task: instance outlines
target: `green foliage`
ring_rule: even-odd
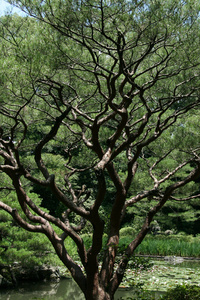
[[[198,286],[192,285],[178,285],[174,288],[168,289],[166,293],[158,298],[157,296],[156,299],[165,300],[198,300],[200,297],[200,287]],[[133,292],[133,296],[129,297],[123,297],[118,300],[135,300],[133,299],[142,300],[151,300],[155,299],[155,296],[148,291],[138,290],[134,289]]]
[[[136,233],[136,231],[131,227],[124,227],[120,229],[120,237],[128,236],[133,238]]]
[[[155,300],[155,299],[154,295],[148,292],[141,289],[134,289],[132,293],[135,296],[128,297],[130,296],[126,297],[122,297],[117,300]]]
[[[169,290],[161,299],[166,300],[184,300],[182,299],[189,300],[196,300],[200,299],[200,288],[199,286],[181,285],[176,286],[178,287]]]
[[[28,267],[40,265],[47,263],[53,265],[57,263],[57,259],[54,253],[53,248],[46,237],[41,234],[34,235],[36,234],[29,232],[24,232],[24,230],[13,221],[12,217],[7,214],[2,209],[0,212],[0,265],[12,265],[15,261],[15,263],[19,263],[24,267]],[[6,196],[4,201],[8,203],[9,201],[14,203],[16,200],[15,195],[12,191],[10,194]],[[35,203],[41,203],[36,194],[35,194]],[[18,207],[18,211],[20,211],[19,205],[15,205]]]
[[[128,267],[127,274],[130,268],[131,269],[135,271],[135,273],[140,272],[146,270],[146,271],[150,269],[153,265],[152,260],[151,262],[150,258],[146,257],[133,256],[128,263]]]
[[[52,247],[48,241],[46,237],[41,234],[36,235],[32,233],[24,232],[24,230],[16,225],[11,225],[11,220],[7,219],[7,222],[0,222],[1,239],[0,244],[0,265],[12,265],[14,262],[19,264],[24,267],[30,267],[45,264],[50,264],[54,265],[57,261]]]
[[[139,246],[136,250],[137,255],[138,254],[153,255],[169,256],[168,255],[176,256],[195,257],[199,257],[200,249],[200,242],[199,237],[196,237],[184,235],[176,235],[166,236],[158,235],[156,236],[148,236]]]

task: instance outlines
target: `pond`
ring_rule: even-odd
[[[143,284],[144,290],[155,291],[166,292],[167,289],[172,288],[179,284],[183,284],[200,285],[200,260],[184,260],[183,262],[176,260],[171,259],[166,261],[162,259],[163,260],[153,260],[153,266],[150,270],[141,272],[134,274],[134,271],[130,270],[129,277],[136,275],[134,282],[137,283]]]
[[[46,282],[38,283],[24,284],[17,288],[10,290],[0,290],[0,299],[3,300],[60,300],[84,300],[83,295],[79,288],[73,280],[69,279],[64,279],[57,283],[52,283]],[[121,288],[116,295],[116,300],[122,297],[126,297],[130,296],[130,289]]]
[[[200,261],[186,261],[176,264],[172,261],[155,260],[153,266],[150,270],[136,273],[132,270],[128,271],[130,278],[134,276],[136,283],[143,283],[144,289],[155,293],[156,298],[158,299],[160,292],[166,291],[167,289],[176,285],[186,283],[199,285],[200,281]],[[18,288],[9,290],[0,290],[0,300],[45,300],[84,300],[83,295],[77,285],[70,279],[64,279],[57,283],[48,282],[25,284],[21,285]],[[125,298],[133,295],[133,289],[127,288],[126,281],[123,286],[117,291],[115,299],[117,300],[123,297]]]

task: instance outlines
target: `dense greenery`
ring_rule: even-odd
[[[122,1],[91,0],[87,1],[41,1],[10,1],[26,12],[27,16],[7,15],[0,18],[0,49],[2,54],[0,60],[0,189],[1,195],[0,208],[4,211],[1,215],[1,246],[8,254],[14,246],[16,260],[20,259],[16,252],[25,244],[19,226],[28,231],[44,235],[51,243],[60,259],[68,269],[88,300],[112,300],[119,285],[122,281],[134,253],[144,246],[143,240],[150,230],[154,233],[169,230],[198,234],[200,210],[199,199],[200,158],[199,131],[199,107],[200,103],[199,58],[200,35],[199,24],[199,4],[195,1]],[[44,252],[48,251],[48,247],[41,238],[37,245]],[[10,222],[10,217],[14,218],[12,230],[8,237],[6,227]],[[33,239],[31,234],[27,248],[34,252]],[[156,238],[149,239],[151,246],[156,242]],[[5,212],[11,216],[5,218]],[[14,235],[18,241],[13,241]]]
[[[198,300],[200,297],[200,287],[198,286],[183,285],[179,285],[175,288],[173,288],[168,290],[165,295],[161,296],[160,297],[155,299],[169,300]],[[156,298],[155,297],[149,293],[148,293],[144,291],[142,292],[138,292],[138,296],[137,294],[136,298],[130,297],[123,298],[120,300],[131,300],[135,299],[140,300],[152,300]]]
[[[195,237],[180,235],[174,235],[170,238],[165,236],[160,235],[162,236],[152,237],[147,237],[147,239],[140,245],[136,251],[137,254],[150,255],[157,256],[155,255],[166,256],[174,256],[191,257],[195,257],[199,258],[200,248],[200,239],[199,237]]]
[[[25,232],[10,216],[3,211],[1,211],[0,214],[0,275],[2,270],[6,266],[11,266],[14,264],[19,264],[23,267],[27,267],[31,268],[34,266],[39,266],[43,264],[47,264],[54,265],[58,263],[55,256],[53,249],[49,243],[46,237],[40,234],[36,235],[30,232]],[[14,198],[16,197],[12,193],[8,196],[10,201],[12,196]]]
[[[199,286],[181,285],[182,286],[177,286],[177,287],[170,290],[161,298],[164,300],[183,300],[181,299],[190,300],[198,300],[200,297],[200,288]]]

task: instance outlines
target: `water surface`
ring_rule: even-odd
[[[21,287],[5,290],[0,290],[0,299],[3,300],[70,300],[85,300],[85,299],[80,289],[75,282],[71,279],[63,279],[57,283],[48,282],[36,283],[27,283],[19,286]],[[130,296],[130,289],[122,288],[116,293],[115,299],[117,300],[121,297],[126,297]]]

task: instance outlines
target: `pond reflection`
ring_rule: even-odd
[[[55,300],[53,299],[60,300],[64,300],[68,299],[73,300],[85,300],[81,291],[74,281],[70,279],[64,279],[57,283],[48,282],[36,283],[28,283],[20,285],[18,288],[15,288],[7,290],[1,290],[0,293],[0,299],[3,300],[32,300],[30,299],[39,300],[49,300],[47,299]]]
[[[60,300],[83,300],[85,299],[80,289],[74,281],[70,279],[63,279],[57,283],[48,282],[36,283],[28,283],[18,286],[20,287],[7,290],[6,289],[0,290],[0,299],[3,300]],[[115,299],[117,300],[122,297],[126,297],[130,296],[131,290],[122,288],[117,291]]]

